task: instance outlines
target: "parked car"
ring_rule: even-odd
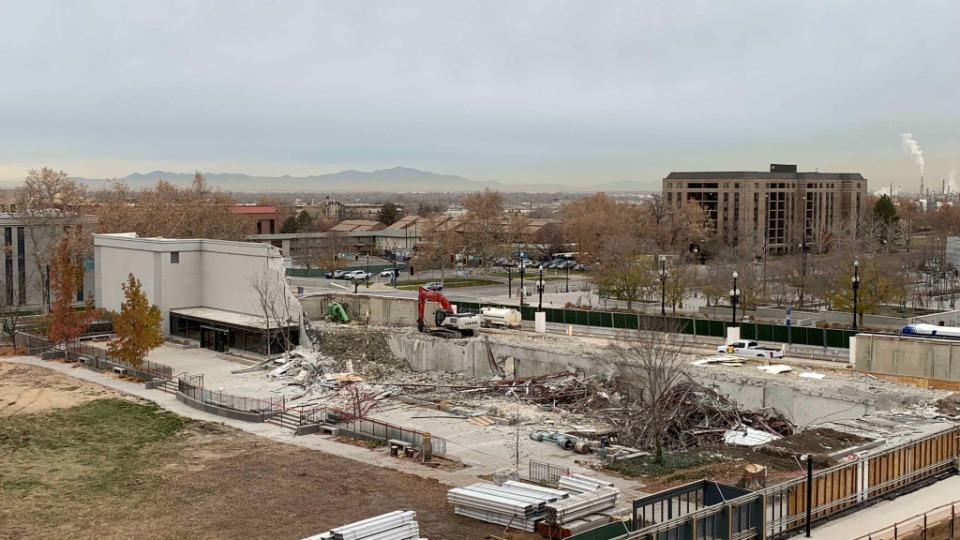
[[[379,273],[380,278],[381,277],[391,277],[394,273],[394,269],[386,269]],[[396,271],[399,272],[399,270]]]
[[[423,285],[425,289],[437,291],[442,291],[443,287],[443,283],[441,282],[429,282]]]
[[[336,270],[334,271],[325,273],[325,278],[330,279],[343,279],[347,271],[345,270]]]
[[[572,269],[575,271],[586,271],[587,269],[587,267],[583,264],[576,264]]]
[[[355,281],[363,281],[369,279],[373,275],[362,270],[353,270],[355,271],[348,272],[344,275],[344,279]]]

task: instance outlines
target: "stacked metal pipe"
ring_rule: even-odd
[[[415,512],[411,511],[396,511],[332,529],[327,532],[305,538],[304,540],[425,540],[420,538]]]
[[[568,492],[510,481],[500,486],[480,483],[462,488],[451,489],[448,493],[448,502],[454,504],[454,513],[483,521],[511,527],[532,532],[536,531],[536,523],[544,518],[547,504],[561,501],[569,496]]]
[[[599,487],[595,490],[575,495],[560,501],[553,502],[546,505],[545,512],[546,522],[552,525],[559,525],[570,522],[579,518],[600,512],[614,507],[620,493],[619,489],[611,487]]]
[[[603,487],[614,487],[613,483],[600,480],[592,477],[576,474],[561,477],[559,481],[559,488],[564,491],[574,494],[579,494],[591,492]]]

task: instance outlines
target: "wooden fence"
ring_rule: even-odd
[[[960,451],[960,427],[954,427],[876,454],[818,471],[813,475],[812,490],[811,523],[816,523],[879,499],[914,489],[948,475],[957,474]],[[703,538],[739,540],[788,538],[799,532],[806,524],[807,502],[807,479],[802,477],[711,506],[707,506],[677,518],[648,526],[629,534],[626,538],[642,540],[691,540]]]

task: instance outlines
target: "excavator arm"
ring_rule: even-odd
[[[423,331],[425,327],[424,318],[425,304],[428,302],[434,302],[439,303],[443,310],[452,311],[452,306],[450,303],[440,292],[427,289],[420,287],[418,290],[418,317],[417,321],[419,331]]]

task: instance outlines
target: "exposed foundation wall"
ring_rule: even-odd
[[[382,296],[354,295],[349,293],[339,294],[320,295],[301,297],[300,302],[308,317],[313,320],[320,320],[326,313],[326,309],[330,302],[336,302],[342,304],[351,320],[364,321],[370,324],[393,326],[416,326],[417,316],[417,299]],[[433,314],[437,307],[435,304],[428,304],[425,313],[426,320],[432,320]]]
[[[902,404],[894,401],[885,402],[879,407],[873,397],[831,393],[813,393],[791,387],[787,384],[779,385],[762,385],[761,381],[727,380],[716,377],[693,376],[694,381],[716,389],[738,403],[744,409],[774,408],[796,424],[803,426],[838,420],[859,418],[873,411],[892,408]]]
[[[492,377],[483,340],[474,338],[450,340],[405,334],[388,335],[388,342],[394,354],[407,359],[413,369],[420,371],[438,371],[459,372],[475,377]],[[523,346],[490,341],[490,346],[495,357],[512,377],[526,377],[566,371],[581,371],[589,375],[602,374],[607,370],[599,356],[585,356],[562,353],[533,345]]]
[[[903,405],[903,401],[898,399],[864,395],[852,388],[844,388],[842,392],[818,393],[796,389],[786,381],[782,384],[766,384],[760,380],[750,380],[745,377],[734,380],[726,380],[718,376],[693,376],[694,380],[729,396],[744,408],[757,409],[770,407],[782,412],[799,425],[807,425],[836,420],[858,418],[873,411],[893,408]],[[460,372],[474,377],[492,377],[482,339],[448,340],[405,334],[393,334],[387,337],[389,345],[395,355],[406,358],[415,370]],[[609,372],[600,355],[567,354],[543,347],[490,342],[495,357],[512,377],[527,377],[563,371],[582,371],[587,375],[603,375]]]
[[[856,337],[855,366],[858,371],[881,374],[946,381],[960,382],[960,341],[941,340],[865,334],[861,334]]]

